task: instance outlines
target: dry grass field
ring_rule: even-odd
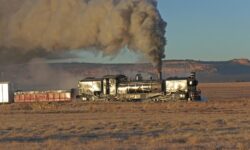
[[[0,149],[56,149],[60,150],[83,149],[97,149],[101,150],[106,149],[160,149],[179,149],[240,149],[238,150],[250,149],[250,83],[228,83],[220,84],[201,84],[200,88],[209,101],[205,102],[178,102],[156,103],[89,103],[80,102],[62,103],[44,103],[22,104],[0,105]]]

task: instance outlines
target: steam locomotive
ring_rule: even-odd
[[[78,82],[79,96],[82,100],[98,100],[103,99],[123,101],[138,100],[168,101],[171,100],[184,100],[197,101],[201,100],[201,92],[197,88],[198,82],[196,78],[196,75],[193,71],[190,76],[186,77],[172,77],[165,80],[144,80],[140,74],[137,74],[134,80],[130,80],[124,75],[107,75],[101,78],[97,78],[89,77],[82,80]]]
[[[196,78],[196,74],[193,72],[190,76],[186,77],[174,77],[161,80],[161,75],[159,75],[159,80],[144,80],[140,74],[137,74],[134,80],[130,80],[124,75],[107,75],[101,78],[92,78],[94,77],[86,78],[78,82],[78,90],[74,89],[70,91],[65,91],[61,90],[57,91],[19,91],[13,92],[9,82],[0,83],[0,103],[25,102],[41,102],[48,101],[46,102],[59,101],[71,101],[72,99],[79,98],[83,100],[94,100],[135,101],[161,101],[180,100],[184,100],[197,101],[201,100],[201,92],[197,88],[198,82]]]

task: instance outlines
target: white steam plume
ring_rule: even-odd
[[[34,57],[46,57],[74,49],[93,49],[98,50],[107,55],[116,55],[122,48],[127,46],[129,49],[143,54],[149,61],[159,68],[161,67],[161,59],[164,58],[164,48],[166,44],[165,33],[166,22],[161,17],[157,7],[157,2],[154,0],[0,0],[0,55],[1,62],[6,61],[16,62],[31,59]],[[9,9],[3,9],[8,5]]]

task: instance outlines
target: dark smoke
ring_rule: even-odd
[[[115,56],[122,48],[127,47],[131,50],[141,53],[152,63],[160,70],[161,66],[161,59],[164,58],[164,48],[166,44],[165,33],[166,23],[161,17],[157,8],[157,2],[154,0],[0,0],[0,63],[11,63],[27,61],[35,57],[46,58],[75,49],[81,50],[92,49],[100,51],[106,55]]]
[[[25,88],[30,89],[34,89],[34,88],[39,90],[50,89],[69,89],[73,87],[76,87],[77,83],[77,76],[62,69],[56,69],[47,64],[45,60],[41,59],[33,59],[26,65],[27,69],[27,71],[25,74],[29,76],[25,78],[19,77],[21,78],[17,80],[17,84],[23,86],[22,89],[25,87]],[[25,76],[26,75],[22,76],[25,77]]]
[[[77,69],[81,70],[79,74],[76,70],[76,72],[74,72],[74,67],[72,70],[65,64],[48,64],[46,60],[38,58],[34,58],[36,59],[33,59],[27,63],[23,64],[7,65],[0,65],[0,80],[3,81],[10,81],[12,85],[11,88],[15,90],[53,90],[60,89],[65,90],[78,87],[77,86],[77,82],[85,77],[81,72],[85,71],[79,68]]]

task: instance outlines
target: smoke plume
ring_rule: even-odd
[[[166,44],[165,34],[166,22],[162,19],[158,10],[156,0],[0,0],[0,63],[7,62],[19,62],[26,61],[35,57],[47,58],[71,50],[91,50],[100,51],[104,54],[114,56],[124,47],[128,47],[129,49],[142,54],[152,63],[159,68],[161,68],[161,59],[164,58],[164,48]]]
[[[20,88],[23,90],[29,90],[33,89],[39,90],[52,89],[69,89],[73,87],[75,88],[80,77],[75,74],[68,72],[63,68],[53,67],[49,64],[43,59],[38,58],[34,58],[36,59],[33,59],[28,63],[22,66],[23,68],[19,70],[18,77],[11,80],[14,82],[17,89]],[[18,70],[18,69],[15,69],[15,71]]]

